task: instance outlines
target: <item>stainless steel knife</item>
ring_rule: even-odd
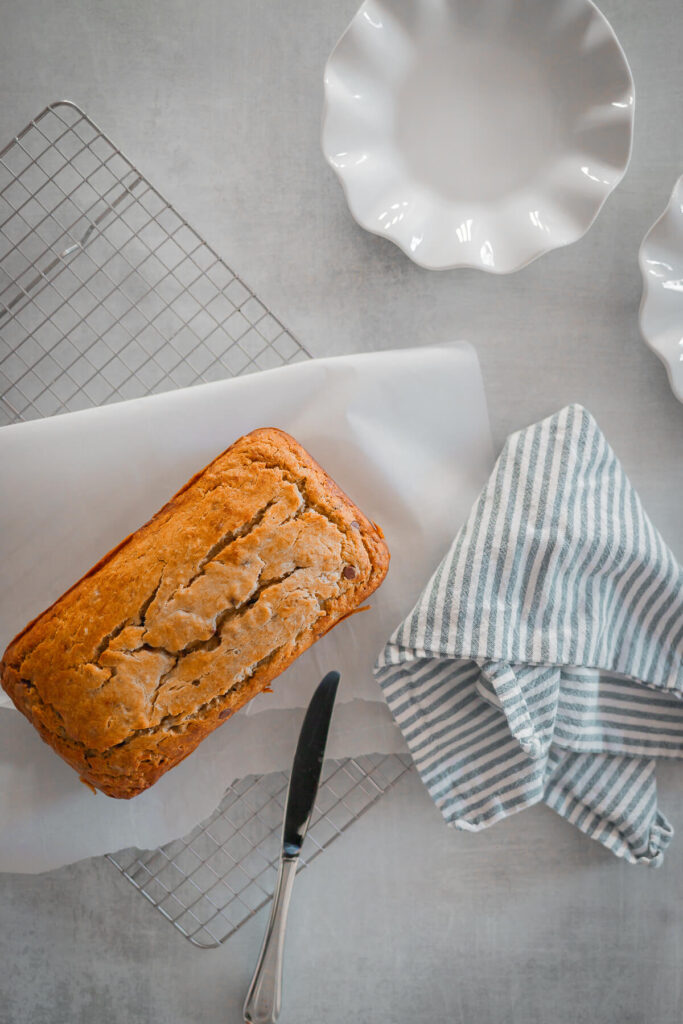
[[[244,1005],[244,1021],[248,1024],[274,1024],[280,1014],[284,942],[287,917],[294,879],[302,846],[313,813],[322,768],[330,721],[340,677],[338,672],[332,671],[325,676],[316,689],[309,704],[300,733],[291,772],[284,822],[281,858],[270,917],[255,970]]]

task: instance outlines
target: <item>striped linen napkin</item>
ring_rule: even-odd
[[[475,831],[541,801],[628,862],[658,864],[674,830],[657,808],[656,757],[683,757],[683,573],[645,513],[620,464],[589,412],[574,405],[508,438],[485,489],[412,612],[389,639],[375,670],[390,708],[405,737],[422,778],[449,824]]]

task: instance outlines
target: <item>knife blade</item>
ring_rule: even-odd
[[[332,671],[325,676],[316,689],[307,709],[299,736],[290,778],[283,828],[282,849],[270,917],[253,977],[246,996],[243,1013],[246,1024],[275,1024],[281,1009],[282,970],[286,924],[293,884],[302,847],[314,808],[320,779],[331,718],[340,677],[338,672]]]
[[[318,789],[331,717],[340,677],[338,672],[332,671],[325,676],[318,686],[309,704],[301,729],[292,767],[284,822],[282,852],[285,857],[299,856],[314,807]]]

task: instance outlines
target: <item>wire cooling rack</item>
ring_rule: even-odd
[[[309,353],[89,118],[73,103],[61,101],[47,107],[0,152],[0,425],[71,411],[308,359]],[[251,776],[231,785],[215,813],[186,837],[153,851],[125,850],[108,859],[194,945],[206,948],[221,944],[272,897],[287,784],[284,773]],[[308,864],[409,769],[409,756],[389,755],[326,762],[301,865]]]
[[[286,773],[274,773],[263,776],[250,776],[233,784],[212,816],[186,836],[150,853],[130,849],[108,857],[121,872],[172,924],[196,946],[210,949],[222,943],[271,899],[275,887],[288,782]],[[410,755],[377,755],[325,762],[316,806],[300,859],[299,871],[308,865],[370,807],[410,768]]]
[[[49,105],[0,152],[0,425],[55,414],[278,366],[308,357],[309,353],[105,135],[75,104],[64,101]]]

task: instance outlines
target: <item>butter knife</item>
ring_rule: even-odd
[[[340,677],[338,672],[332,671],[325,676],[316,689],[310,702],[300,732],[290,778],[283,830],[282,849],[270,917],[252,980],[246,998],[243,1011],[245,1024],[274,1024],[280,1014],[284,942],[288,909],[302,845],[311,819],[318,789],[331,717]]]

